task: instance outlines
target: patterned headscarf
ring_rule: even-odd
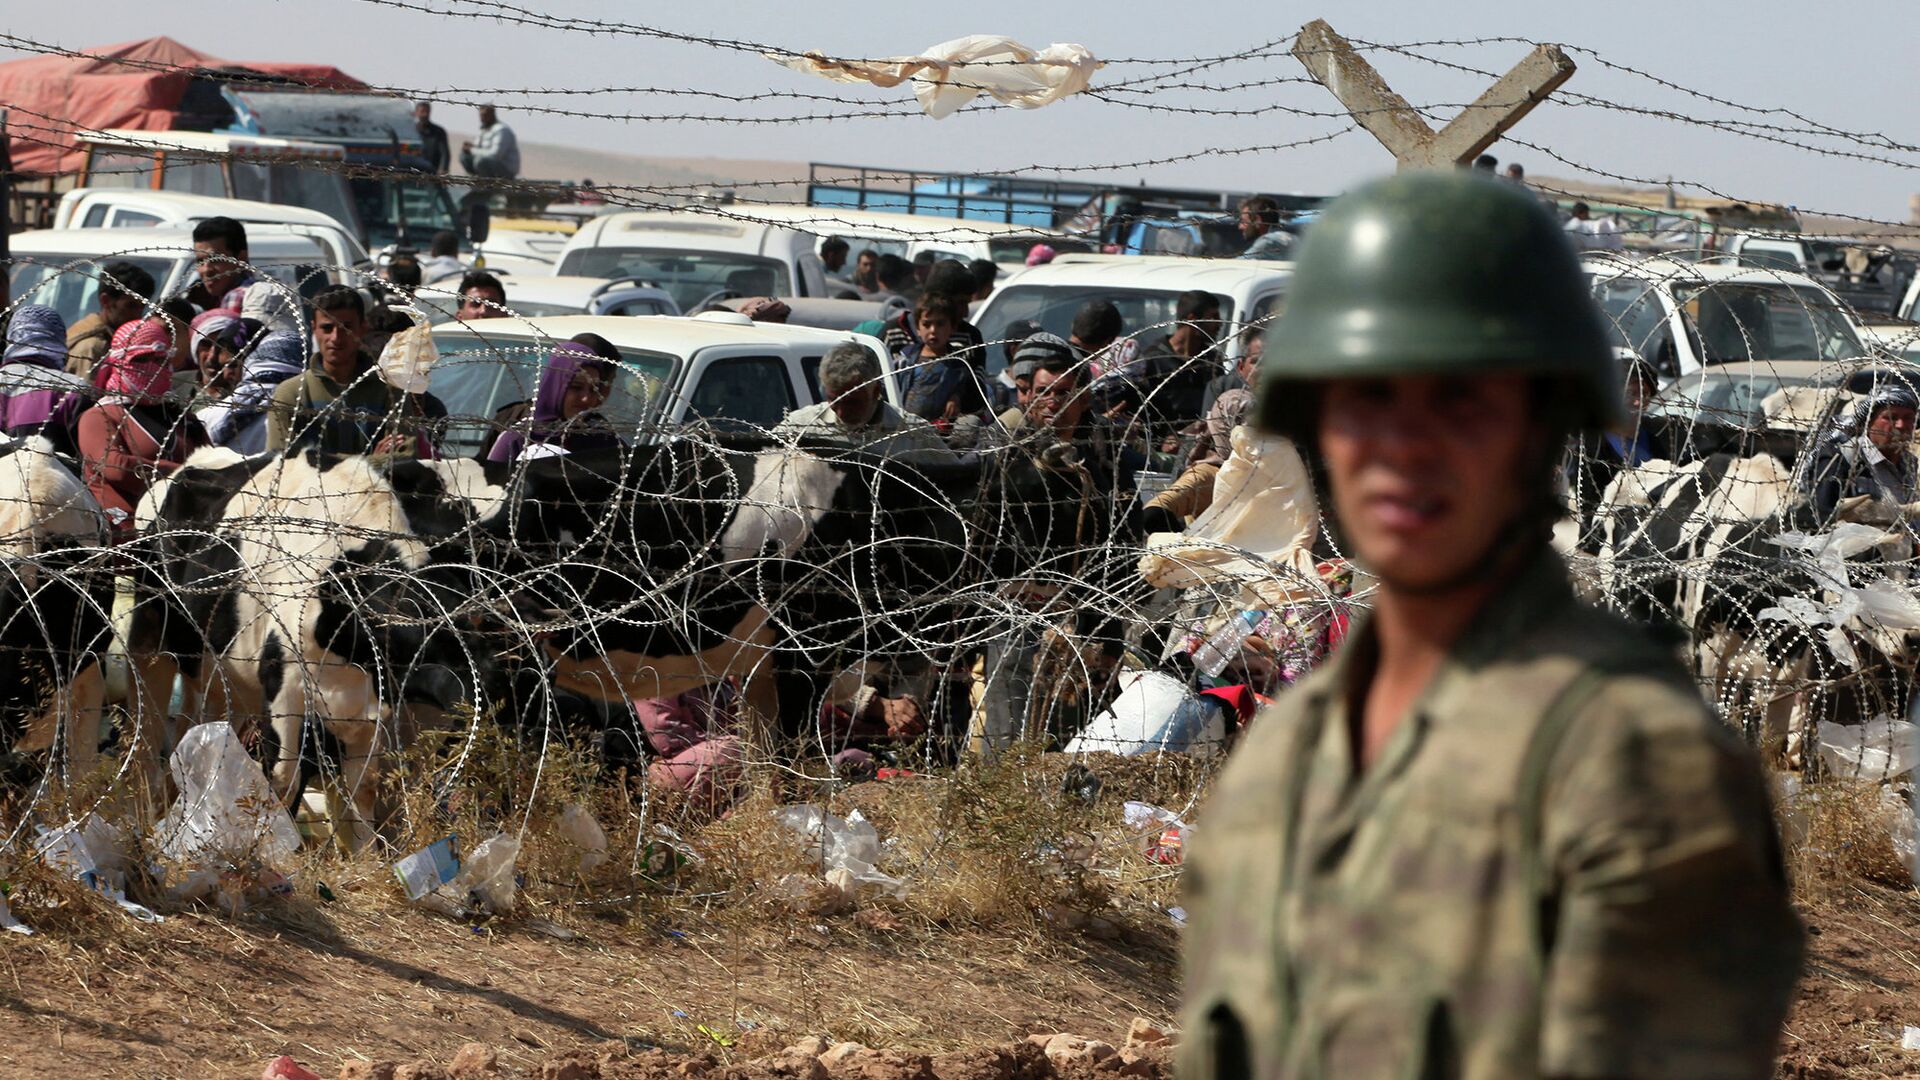
[[[300,333],[281,331],[265,334],[246,355],[241,376],[232,393],[225,399],[200,410],[198,414],[214,444],[223,445],[240,422],[268,408],[277,385],[303,372],[305,364],[305,346]]]
[[[6,328],[4,357],[0,362],[9,363],[23,361],[46,367],[63,368],[67,360],[65,340],[67,328],[64,320],[57,310],[46,305],[25,304],[15,310]]]
[[[194,318],[191,324],[191,353],[197,363],[201,346],[210,341],[237,350],[243,341],[240,311],[235,309],[215,308],[204,312]]]
[[[164,318],[145,318],[127,322],[114,331],[106,357],[95,371],[95,384],[110,394],[119,395],[136,404],[158,401],[171,381],[170,357],[172,349],[172,329]]]

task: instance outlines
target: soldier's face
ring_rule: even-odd
[[[1331,381],[1322,391],[1319,444],[1340,526],[1359,561],[1391,588],[1428,589],[1452,582],[1486,555],[1535,489],[1522,474],[1539,456],[1538,441],[1545,435],[1531,414],[1532,392],[1525,376],[1404,377]]]

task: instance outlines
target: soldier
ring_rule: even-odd
[[[1340,199],[1307,236],[1287,312],[1273,331],[1259,382],[1260,422],[1310,450],[1346,549],[1379,580],[1371,616],[1325,666],[1256,718],[1218,782],[1190,850],[1183,1075],[1190,1080],[1246,1076],[1317,1080],[1417,1077],[1768,1078],[1802,946],[1760,768],[1735,733],[1716,722],[1671,652],[1622,620],[1579,603],[1547,536],[1559,511],[1552,476],[1570,435],[1606,427],[1621,414],[1620,379],[1570,244],[1540,202],[1514,186],[1460,172],[1405,173]]]

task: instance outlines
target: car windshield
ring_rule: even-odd
[[[355,208],[366,231],[368,247],[377,250],[390,244],[405,244],[422,249],[427,247],[436,232],[456,229],[453,200],[441,184],[425,181],[403,181],[358,177],[349,182]]]
[[[1093,251],[1093,247],[1084,240],[1051,236],[1032,236],[1028,237],[1006,237],[989,239],[989,248],[993,262],[1023,264],[1032,248],[1038,244],[1044,244],[1052,248],[1056,254],[1084,253]]]
[[[1725,282],[1705,285],[1686,285],[1675,288],[1675,301],[1684,312],[1705,363],[1777,360],[1810,360],[1837,361],[1862,357],[1864,350],[1843,310],[1826,293],[1810,287],[1760,282]]]
[[[161,289],[168,285],[176,260],[145,257],[111,256],[102,257],[59,254],[16,254],[9,268],[10,296],[17,302],[45,304],[56,309],[70,326],[96,310],[101,269],[105,263],[124,260],[146,271]]]
[[[232,194],[235,198],[308,208],[328,215],[356,234],[361,230],[350,196],[347,181],[336,171],[334,163],[322,160],[297,164],[271,164],[235,158],[231,163]]]
[[[594,247],[575,250],[567,255],[559,269],[558,274],[615,279],[637,277],[668,291],[683,312],[696,313],[705,303],[728,296],[793,296],[788,269],[776,260],[753,256],[689,250],[623,247]]]
[[[997,293],[977,322],[984,339],[989,344],[988,373],[996,374],[1007,365],[1003,349],[994,344],[1005,340],[1007,327],[1017,320],[1036,320],[1044,330],[1068,339],[1075,314],[1090,300],[1103,299],[1113,304],[1121,314],[1123,336],[1137,335],[1146,340],[1171,331],[1180,290],[1119,289],[1101,286],[1063,286],[1021,285],[1016,283]],[[1222,319],[1230,324],[1234,316],[1233,303],[1229,297],[1219,296]]]
[[[526,415],[526,410],[514,410],[516,416],[501,416],[502,409],[532,401],[537,391],[541,368],[552,351],[552,342],[499,341],[492,343],[468,337],[440,341],[440,358],[430,373],[429,390],[446,406],[449,418],[442,446],[449,456],[476,456],[488,443],[493,433]],[[621,363],[605,403],[598,410],[629,443],[651,420],[677,359],[665,354],[623,349]]]

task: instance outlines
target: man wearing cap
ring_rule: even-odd
[[[1401,1078],[1766,1078],[1798,971],[1802,933],[1791,906],[1763,774],[1736,732],[1716,721],[1672,652],[1639,628],[1579,602],[1547,538],[1559,512],[1553,475],[1570,436],[1614,424],[1621,411],[1618,373],[1573,251],[1550,212],[1514,186],[1465,172],[1407,172],[1339,199],[1303,243],[1288,309],[1275,328],[1257,390],[1261,426],[1292,438],[1315,463],[1342,548],[1378,580],[1371,613],[1330,661],[1251,721],[1200,815],[1189,850],[1182,1077]]]
[[[1015,387],[1010,406],[1000,413],[998,419],[1002,426],[1010,430],[1019,429],[1026,421],[1026,409],[1032,403],[1034,379],[1042,361],[1051,358],[1059,358],[1071,363],[1077,359],[1077,354],[1068,343],[1057,335],[1043,331],[1036,331],[1025,338],[1015,352],[1007,373]]]
[[[1805,475],[1809,502],[1817,525],[1823,526],[1839,520],[1881,525],[1920,516],[1920,474],[1911,448],[1920,398],[1904,381],[1883,382],[1842,413],[1833,428],[1823,436]]]

